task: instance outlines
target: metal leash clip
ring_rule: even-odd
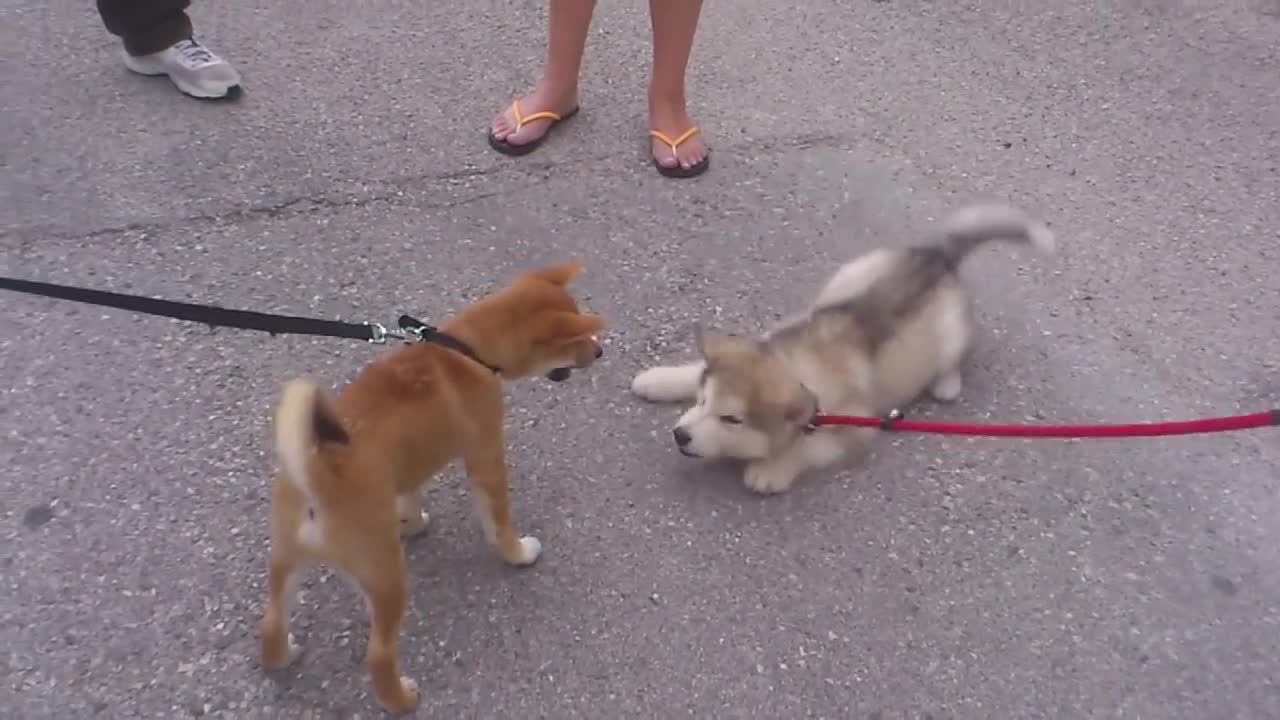
[[[366,340],[372,344],[386,344],[388,333],[387,328],[379,323],[366,322],[362,323],[369,327],[371,332],[371,337]]]
[[[367,341],[374,344],[386,344],[391,338],[408,342],[424,342],[437,332],[437,328],[408,315],[402,315],[398,322],[399,329],[390,329],[379,323],[365,321],[364,325],[370,328],[370,337]]]
[[[371,335],[367,342],[374,344],[387,344],[389,339],[409,340],[406,336],[406,331],[389,330],[386,326],[375,322],[364,322],[363,324],[369,327]],[[420,339],[417,334],[409,333],[415,340]]]
[[[905,416],[903,412],[896,408],[891,410],[884,416],[880,418],[880,430],[887,431],[895,429],[894,425],[897,421],[902,420]]]
[[[403,333],[402,339],[409,341],[422,342],[428,340],[432,334],[436,333],[436,327],[405,314],[400,316],[398,323],[401,333]]]

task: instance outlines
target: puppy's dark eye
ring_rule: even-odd
[[[743,422],[740,418],[730,415],[720,415],[719,420],[723,423],[733,425],[739,425]]]

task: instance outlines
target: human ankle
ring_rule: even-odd
[[[658,91],[651,88],[649,92],[648,101],[651,112],[677,112],[682,113],[686,112],[687,103],[683,92]]]
[[[536,85],[531,94],[544,102],[554,105],[563,105],[576,103],[578,95],[578,88],[576,83],[569,83],[544,77]]]

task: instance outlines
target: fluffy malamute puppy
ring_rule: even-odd
[[[864,445],[875,429],[811,426],[811,419],[819,413],[880,416],[913,400],[927,389],[940,401],[958,398],[962,384],[960,367],[974,345],[975,325],[970,296],[957,273],[959,264],[974,249],[988,240],[1018,241],[1052,254],[1056,240],[1046,225],[1016,208],[994,204],[963,208],[944,222],[937,242],[920,247],[875,250],[843,266],[823,287],[810,310],[755,339],[698,330],[697,344],[703,359],[691,364],[651,368],[639,374],[632,383],[633,393],[651,402],[697,401],[680,418],[672,432],[677,449],[686,456],[746,460],[744,483],[759,494],[786,491],[801,472],[830,464]]]

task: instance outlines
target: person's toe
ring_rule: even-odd
[[[687,169],[699,164],[707,156],[707,150],[704,144],[699,142],[690,141],[686,146],[679,149],[678,156],[681,166]]]
[[[676,151],[676,158],[680,163],[680,167],[688,169],[693,167],[707,157],[707,146],[697,137],[691,137],[685,144],[679,147]]]
[[[500,140],[504,140],[511,135],[514,128],[514,124],[507,116],[509,111],[503,111],[494,118],[491,124],[491,132],[496,139]]]
[[[680,164],[680,160],[678,154],[673,154],[670,147],[664,143],[654,139],[651,144],[651,148],[652,154],[657,163],[663,167],[669,168],[673,168]]]
[[[541,133],[541,126],[547,124],[541,121],[535,121],[521,127],[520,129],[508,133],[505,139],[508,144],[513,145],[523,145],[537,140]]]

